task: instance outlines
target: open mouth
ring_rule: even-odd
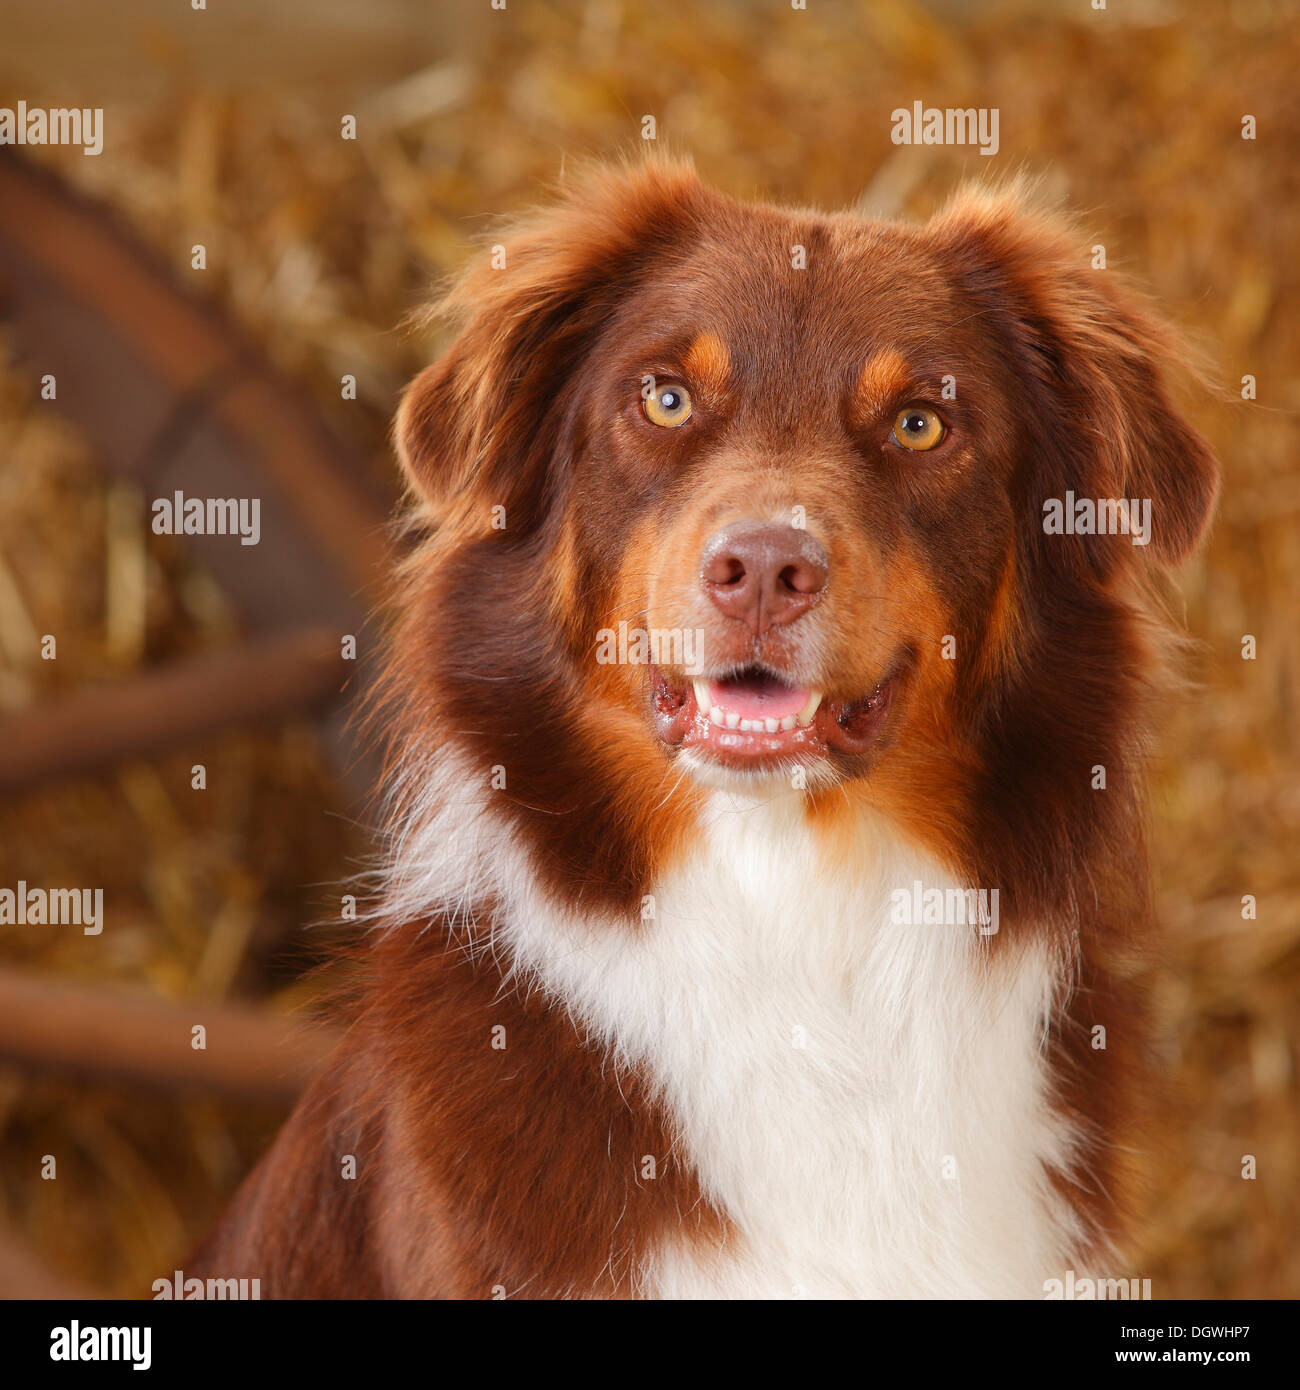
[[[859,755],[871,747],[884,727],[897,684],[897,676],[888,677],[863,696],[848,700],[828,700],[822,691],[796,686],[764,667],[750,666],[721,678],[680,682],[657,668],[652,671],[651,704],[656,729],[665,745],[696,749],[727,765],[744,766],[794,756],[806,759],[834,751]]]

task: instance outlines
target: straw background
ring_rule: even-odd
[[[1297,594],[1300,590],[1300,198],[1300,27],[1294,6],[1268,3],[982,6],[906,2],[711,3],[461,4],[216,4],[207,12],[136,0],[103,12],[57,0],[16,15],[0,58],[0,105],[104,105],[106,152],[30,151],[96,196],[313,394],[330,425],[388,478],[387,428],[398,389],[438,345],[399,326],[465,258],[488,217],[538,200],[571,156],[626,152],[652,113],[662,142],[732,194],[926,215],[963,179],[1023,169],[1042,175],[1211,359],[1222,394],[1185,402],[1225,465],[1221,511],[1208,550],[1179,579],[1198,687],[1169,711],[1153,767],[1153,860],[1164,938],[1154,982],[1171,1095],[1160,1149],[1145,1160],[1153,1192],[1131,1266],[1163,1297],[1300,1295],[1300,819]],[[365,849],[307,721],[287,721],[0,805],[0,882],[96,883],[114,905],[113,925],[92,946],[75,931],[0,928],[0,961],[73,977],[138,983],[170,999],[255,999],[282,1010],[303,1007],[321,986],[304,972],[320,935],[309,932]],[[56,692],[235,641],[238,624],[215,583],[166,538],[143,533],[89,445],[42,404],[0,320],[0,717]],[[119,1294],[136,1294],[181,1262],[282,1118],[278,1108],[71,1083],[0,1067],[0,1219],[54,1271]],[[1000,153],[948,147],[901,151],[889,143],[890,110],[914,102],[1001,108]],[[190,793],[189,766],[220,767],[214,791]],[[60,659],[40,662],[31,635],[58,629]],[[56,1183],[40,1180],[41,1154],[67,1154]],[[192,243],[208,245],[208,271],[189,270]],[[359,401],[339,399],[342,373],[358,377]],[[346,113],[358,116],[359,139],[338,138]],[[1258,378],[1258,401],[1239,399],[1245,373]],[[1258,140],[1240,138],[1245,114],[1257,116]],[[1242,895],[1258,899],[1257,920],[1242,920]],[[1243,635],[1256,637],[1257,658],[1242,660]],[[143,549],[143,588],[128,581]]]

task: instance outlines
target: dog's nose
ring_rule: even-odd
[[[829,560],[823,547],[806,531],[787,526],[761,522],[739,522],[719,530],[705,546],[701,566],[701,585],[724,615],[747,623],[758,637],[771,627],[792,622],[810,608],[825,588],[829,575]]]

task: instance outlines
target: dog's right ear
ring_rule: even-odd
[[[706,193],[689,164],[652,159],[631,167],[597,168],[570,181],[556,206],[506,225],[491,237],[492,249],[473,263],[434,312],[457,322],[460,331],[441,358],[418,375],[405,392],[395,422],[395,446],[409,484],[434,519],[455,513],[486,526],[493,506],[505,505],[511,530],[536,520],[546,493],[547,467],[557,440],[568,383],[624,293],[662,256],[687,242]]]

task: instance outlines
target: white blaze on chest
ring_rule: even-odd
[[[590,1029],[658,1082],[707,1196],[729,1216],[739,1236],[723,1254],[701,1257],[685,1245],[656,1252],[644,1291],[663,1296],[1036,1296],[1066,1256],[1071,1221],[1043,1174],[1043,1160],[1063,1160],[1068,1136],[1045,1102],[1044,1016],[1055,979],[1045,952],[1000,941],[995,960],[970,926],[897,924],[889,911],[894,889],[967,887],[879,824],[863,828],[860,846],[837,866],[826,859],[793,794],[754,803],[718,792],[712,798],[707,829],[690,857],[655,888],[652,918],[637,935],[610,924],[586,927],[540,912],[513,913],[506,933],[520,958]]]

